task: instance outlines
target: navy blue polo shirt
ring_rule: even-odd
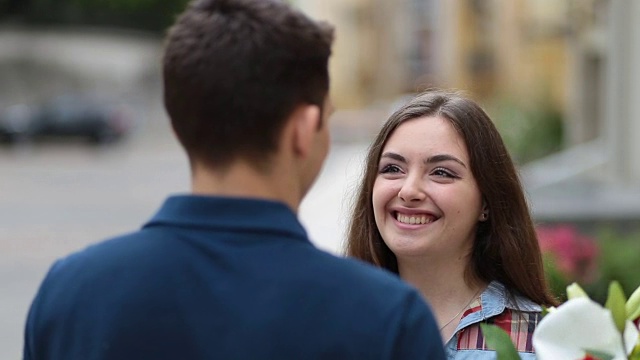
[[[416,291],[391,274],[356,261],[338,258],[314,247],[296,216],[285,204],[266,200],[185,195],[169,197],[154,217],[141,230],[96,244],[56,262],[45,278],[31,307],[26,325],[24,358],[70,360],[131,359],[444,359],[442,341],[432,315]]]

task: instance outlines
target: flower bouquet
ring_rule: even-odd
[[[607,300],[604,307],[590,298],[578,284],[574,283],[567,287],[567,301],[556,308],[548,308],[533,334],[533,343],[538,359],[545,360],[565,359],[570,360],[640,360],[640,335],[639,331],[640,313],[640,288],[639,286],[627,300],[620,284],[615,281],[610,284]],[[497,350],[499,360],[512,360],[520,359],[507,333],[495,325],[481,324],[488,347]]]

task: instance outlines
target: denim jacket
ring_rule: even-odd
[[[509,334],[522,360],[531,360],[536,359],[532,343],[533,333],[541,317],[541,306],[522,296],[510,297],[505,286],[496,281],[492,281],[477,300],[473,302],[463,316],[455,331],[454,336],[446,343],[445,348],[447,359],[452,360],[472,359],[477,360],[496,359],[495,351],[487,349],[479,326],[482,322],[495,324],[506,330],[510,328]]]

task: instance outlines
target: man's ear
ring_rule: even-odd
[[[305,104],[297,107],[292,114],[291,118],[293,129],[293,149],[296,155],[303,157],[307,157],[312,150],[316,135],[320,128],[320,124],[321,118],[320,109],[317,105]]]

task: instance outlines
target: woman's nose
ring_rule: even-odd
[[[426,195],[423,188],[423,184],[421,179],[413,178],[407,178],[403,184],[397,196],[402,200],[406,202],[417,201],[421,201],[425,199]]]

